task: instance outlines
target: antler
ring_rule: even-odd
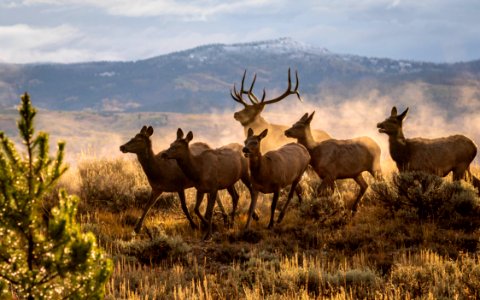
[[[263,92],[262,99],[259,101],[257,97],[254,95],[253,91],[254,83],[255,85],[257,75],[255,74],[254,73],[254,78],[251,85],[249,90],[247,91],[242,91],[242,92],[247,94],[250,100],[253,104],[256,104],[263,103],[266,95],[265,89],[263,89]]]
[[[242,78],[240,92],[237,92],[235,83],[234,82],[233,90],[230,91],[230,94],[233,99],[234,100],[246,106],[248,105],[243,99],[243,94],[245,94],[244,87],[244,83],[246,74],[246,70],[245,70]]]
[[[284,93],[277,97],[266,101],[264,101],[265,95],[265,91],[261,103],[268,104],[274,103],[279,101],[285,98],[290,95],[295,94],[296,94],[299,100],[303,102],[303,101],[300,96],[298,89],[299,86],[298,71],[295,71],[296,81],[295,87],[292,91],[291,72],[290,67],[288,70],[288,86]]]
[[[275,98],[265,101],[266,93],[264,88],[263,90],[263,94],[261,99],[259,100],[257,96],[253,92],[253,88],[256,81],[257,74],[255,74],[251,85],[248,91],[244,89],[244,84],[246,73],[246,69],[243,75],[241,85],[240,91],[237,91],[234,83],[233,92],[231,89],[231,97],[236,101],[246,106],[248,105],[243,99],[243,94],[247,94],[249,98],[253,105],[260,104],[269,104],[277,102],[283,99],[292,94],[296,94],[299,100],[303,102],[300,96],[298,89],[299,86],[298,71],[295,72],[296,80],[295,88],[292,91],[291,72],[290,67],[288,70],[288,86],[285,92],[281,95]]]

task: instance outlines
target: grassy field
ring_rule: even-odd
[[[246,189],[239,184],[238,188],[241,196],[237,218],[233,227],[225,226],[219,212],[214,215],[215,230],[212,240],[204,242],[200,231],[192,230],[180,207],[178,197],[173,194],[164,194],[147,217],[144,228],[140,234],[133,234],[133,227],[148,196],[149,186],[137,162],[130,157],[115,159],[84,159],[64,177],[60,185],[80,196],[79,218],[84,229],[94,232],[102,246],[107,249],[114,261],[115,269],[107,287],[107,299],[370,299],[408,299],[412,298],[447,299],[476,299],[480,297],[480,200],[469,183],[459,184],[423,174],[408,174],[400,176],[391,172],[385,182],[374,184],[367,192],[357,213],[353,217],[348,209],[359,189],[352,180],[338,181],[338,192],[331,197],[317,197],[316,192],[317,178],[304,176],[305,200],[300,204],[295,197],[283,221],[271,230],[267,230],[271,195],[265,196],[257,203],[260,221],[253,223],[250,230],[243,231],[249,202]],[[193,214],[194,190],[187,191],[187,203]],[[220,196],[227,210],[231,208],[230,199],[224,191]],[[286,197],[284,192],[277,207],[282,207]]]
[[[377,299],[429,298],[434,299],[480,299],[480,201],[470,184],[418,174],[397,175],[387,152],[383,154],[383,168],[389,173],[385,182],[376,183],[369,177],[370,187],[354,217],[348,209],[359,190],[353,180],[338,181],[337,192],[331,197],[319,197],[316,192],[319,179],[306,175],[301,183],[305,192],[304,202],[300,203],[294,198],[282,223],[270,230],[266,229],[269,216],[271,195],[261,197],[257,206],[261,221],[253,223],[250,230],[243,231],[249,202],[247,190],[241,185],[237,186],[241,197],[234,226],[225,226],[219,211],[214,214],[215,231],[212,240],[204,242],[202,232],[191,229],[175,194],[164,194],[149,214],[141,234],[133,234],[133,228],[149,196],[150,187],[133,154],[122,155],[118,147],[129,140],[145,124],[154,126],[153,146],[156,153],[174,140],[177,123],[195,132],[195,141],[214,141],[212,147],[243,139],[243,130],[229,112],[212,115],[186,115],[169,113],[105,114],[86,112],[39,112],[36,127],[51,133],[52,143],[59,138],[67,141],[67,159],[72,167],[58,185],[81,198],[78,216],[84,230],[93,232],[114,261],[115,269],[107,287],[107,299]],[[10,136],[15,137],[16,111],[2,111],[0,115],[0,127]],[[367,134],[373,137],[387,150],[386,139],[375,132],[375,126],[368,126]],[[195,190],[188,189],[187,203],[192,214]],[[231,208],[230,198],[222,191],[220,196],[227,210]],[[288,193],[284,191],[277,207],[282,207]],[[294,122],[298,116],[291,114],[284,123]],[[341,135],[331,130],[336,124],[326,130],[336,136]],[[270,114],[269,119],[275,120],[276,114]],[[477,167],[474,172],[479,178],[480,172]],[[50,201],[56,198],[53,192]]]

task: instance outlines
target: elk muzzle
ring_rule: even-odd
[[[121,145],[120,147],[120,151],[123,153],[127,153],[127,150],[125,145]]]
[[[383,124],[384,123],[378,123],[377,126],[379,133],[387,133],[385,128]]]
[[[249,149],[247,147],[243,147],[242,151],[244,154],[244,156],[248,158],[249,154],[251,153]]]
[[[287,137],[294,137],[292,135],[292,131],[291,133],[290,129],[284,131],[284,135]]]

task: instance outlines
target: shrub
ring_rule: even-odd
[[[168,258],[174,260],[179,259],[183,259],[190,250],[190,247],[179,237],[170,237],[164,234],[158,234],[150,240],[143,240],[121,241],[118,242],[120,249],[120,251],[130,256],[136,257],[141,264],[158,264],[162,261]]]
[[[112,271],[111,261],[105,257],[104,251],[97,247],[95,236],[90,233],[83,233],[76,219],[77,198],[69,195],[64,191],[60,191],[58,203],[50,209],[49,214],[45,216],[42,203],[45,196],[66,170],[63,161],[65,143],[59,143],[55,159],[48,156],[48,134],[40,132],[35,138],[33,122],[36,112],[32,106],[28,94],[24,94],[19,108],[20,118],[17,125],[26,150],[26,156],[19,155],[14,144],[0,131],[0,241],[0,298],[41,299],[94,299],[103,298],[104,286]]]
[[[473,231],[480,228],[480,200],[477,195],[475,189],[469,184],[464,182],[456,181],[451,182],[437,176],[420,172],[404,172],[406,173],[394,174],[391,182],[382,182],[373,184],[372,188],[374,192],[373,198],[385,206],[393,214],[401,214],[404,216],[411,216],[418,220],[432,220],[437,221],[442,228],[452,228],[462,229],[468,231]]]
[[[391,284],[400,292],[401,298],[435,298],[452,299],[460,297],[463,299],[477,299],[480,291],[480,267],[478,258],[473,258],[465,255],[455,261],[444,258],[431,251],[421,251],[420,253],[399,262],[394,266],[391,276]]]
[[[78,171],[81,179],[80,188],[80,195],[83,201],[95,207],[99,206],[122,210],[128,207],[143,206],[148,200],[149,194],[151,189],[145,176],[140,166],[136,161],[123,159],[103,159],[102,160],[94,159],[81,161],[78,166]]]

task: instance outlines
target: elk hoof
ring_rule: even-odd
[[[206,233],[203,239],[203,241],[208,241],[212,239],[212,234],[211,233],[207,233],[207,235]]]
[[[135,234],[139,234],[141,230],[141,226],[137,226],[139,225],[135,226],[134,231]]]
[[[209,226],[210,225],[206,222],[202,222],[200,226],[202,230],[208,230]]]

